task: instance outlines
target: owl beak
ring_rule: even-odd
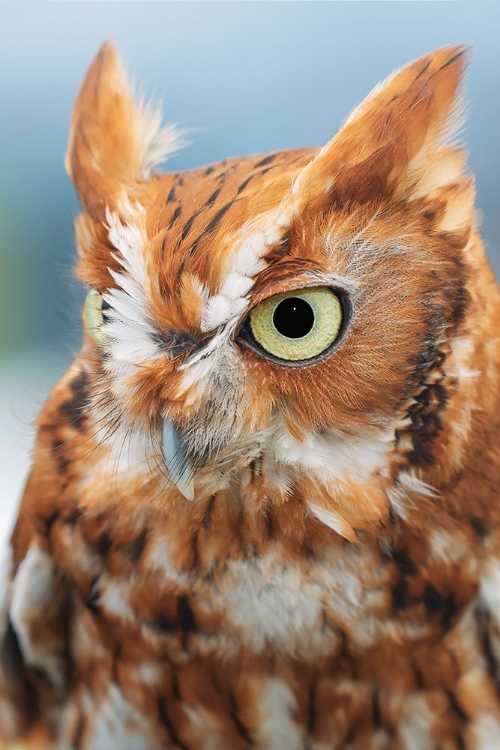
[[[163,422],[163,453],[166,465],[171,479],[183,496],[190,501],[194,500],[194,471],[186,455],[179,433],[174,425],[167,418]]]

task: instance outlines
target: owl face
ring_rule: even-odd
[[[117,474],[154,477],[163,494],[198,500],[221,490],[242,496],[249,509],[299,498],[307,512],[350,539],[356,529],[374,526],[391,513],[404,513],[405,487],[425,493],[444,445],[459,439],[450,421],[463,406],[467,386],[460,387],[475,346],[466,321],[474,263],[472,219],[473,185],[463,174],[463,155],[449,140],[457,123],[457,89],[464,62],[464,49],[445,48],[402,69],[355,110],[339,133],[322,149],[301,149],[231,160],[182,174],[152,174],[152,167],[180,145],[173,129],[159,130],[158,117],[134,102],[113,49],[106,44],[86,76],[75,107],[67,164],[86,211],[77,220],[80,278],[90,287],[84,314],[86,333],[82,355],[89,373],[92,415],[101,444],[116,455]]]

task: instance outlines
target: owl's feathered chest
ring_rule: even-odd
[[[92,613],[98,626],[116,633],[122,628],[137,630],[144,642],[164,641],[170,647],[172,659],[211,654],[215,659],[236,656],[242,651],[258,655],[270,648],[293,659],[314,661],[334,655],[342,641],[354,657],[385,642],[415,644],[449,631],[478,591],[478,564],[464,534],[435,530],[428,539],[416,538],[402,545],[371,541],[367,535],[359,544],[347,542],[328,529],[320,544],[298,547],[279,531],[236,511],[223,525],[217,523],[217,505],[226,505],[226,499],[214,497],[204,505],[202,525],[185,521],[176,524],[164,518],[139,529],[105,518],[57,518],[51,529],[51,546],[59,551],[55,558],[76,589],[76,601]],[[264,527],[270,536],[263,538]]]
[[[276,530],[262,547],[249,543],[257,528],[242,514],[232,528],[218,525],[218,506],[225,498],[213,499],[203,508],[203,522],[191,528],[190,544],[183,536],[189,528],[160,517],[139,528],[127,521],[63,511],[51,521],[47,537],[57,564],[63,565],[72,601],[69,619],[71,672],[70,699],[63,711],[64,740],[77,746],[84,736],[90,747],[102,748],[107,730],[127,748],[302,748],[305,737],[314,737],[318,748],[338,736],[340,748],[351,737],[358,738],[361,747],[378,748],[378,737],[386,741],[425,722],[428,730],[437,725],[443,739],[463,730],[470,703],[460,684],[476,675],[487,692],[490,679],[481,641],[476,598],[478,572],[463,535],[436,530],[428,541],[407,538],[404,546],[372,544],[367,538],[357,544],[343,541],[332,532],[320,551],[287,549],[287,539]],[[49,557],[42,551],[28,563],[36,569],[43,568]],[[32,593],[23,591],[24,600],[40,595],[40,577]],[[129,727],[126,733],[118,725],[121,719]]]

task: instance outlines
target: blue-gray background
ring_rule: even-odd
[[[469,121],[464,133],[470,147],[472,167],[477,176],[478,204],[491,260],[500,272],[500,230],[498,180],[499,155],[500,13],[497,0],[467,0],[447,2],[34,2],[13,0],[0,3],[0,392],[0,458],[0,477],[13,477],[9,497],[17,492],[30,433],[28,424],[35,411],[34,404],[78,347],[81,289],[71,280],[74,254],[72,221],[79,207],[62,163],[73,100],[85,70],[105,38],[112,38],[122,52],[128,67],[145,91],[163,98],[165,118],[199,130],[192,135],[193,144],[170,162],[169,169],[184,169],[229,156],[325,142],[333,135],[350,109],[381,79],[406,62],[441,45],[466,41],[475,47],[468,77]]]

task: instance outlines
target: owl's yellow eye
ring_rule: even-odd
[[[249,325],[252,338],[263,350],[273,357],[290,362],[298,362],[315,358],[331,347],[338,338],[342,328],[343,312],[341,301],[334,291],[326,287],[318,287],[296,290],[270,297],[251,311],[249,318]]]
[[[87,295],[84,308],[84,323],[87,330],[92,336],[95,342],[101,347],[105,342],[105,336],[102,330],[102,327],[105,319],[103,311],[108,307],[107,303],[103,300],[103,295],[95,289],[91,289]]]

